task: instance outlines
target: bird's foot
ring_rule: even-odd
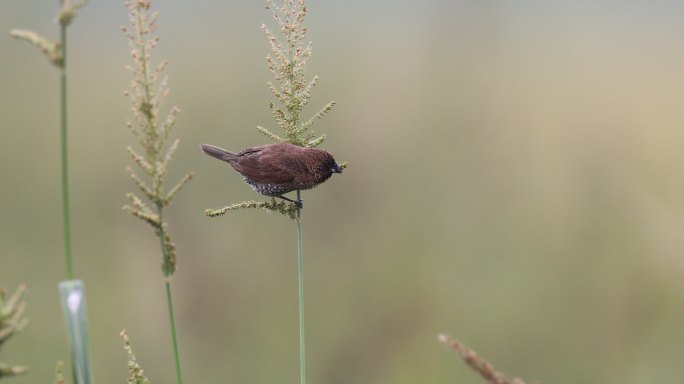
[[[291,199],[281,195],[282,196],[277,196],[282,199],[290,202],[294,204],[297,208],[302,209],[303,207],[303,199],[299,198],[301,199],[293,200]]]

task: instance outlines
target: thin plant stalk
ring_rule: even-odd
[[[172,341],[174,354],[175,367],[177,382],[179,384],[183,383],[179,348],[176,328],[175,315],[171,285],[171,281],[168,276],[165,280],[165,285],[168,311],[169,321]],[[165,243],[166,239],[166,234],[163,225],[160,228],[160,244],[164,260],[168,259],[169,255],[167,254],[168,250],[167,244]],[[160,221],[162,222],[162,214],[163,210],[161,205],[157,204],[157,209]]]
[[[67,280],[73,280],[73,267],[72,254],[71,231],[69,187],[68,167],[67,104],[67,58],[66,54],[67,40],[67,25],[64,23],[60,23],[60,42],[62,57],[62,61],[60,69],[60,105],[61,117],[60,121],[61,141],[61,159],[62,193],[63,223],[65,255],[65,264]]]
[[[305,342],[305,332],[304,309],[304,290],[303,247],[302,225],[301,216],[301,208],[297,207],[297,224],[298,256],[298,293],[299,315],[299,333],[300,355],[300,384],[306,384],[306,365]],[[297,200],[300,201],[300,191],[297,189]]]
[[[65,252],[65,267],[67,280],[60,283],[61,297],[71,345],[72,359],[72,369],[75,382],[79,384],[87,384],[92,382],[88,341],[88,320],[85,305],[81,305],[80,299],[76,309],[73,298],[77,297],[84,300],[85,294],[85,289],[82,282],[74,280],[72,248],[69,183],[68,160],[68,132],[67,73],[67,22],[60,22],[60,45],[61,55],[60,76],[60,127],[61,149],[61,172],[64,244]]]
[[[162,270],[164,278],[177,384],[183,383],[171,282],[171,278],[176,268],[176,255],[175,246],[170,236],[163,216],[164,208],[171,204],[172,199],[182,186],[192,178],[193,174],[189,172],[173,187],[166,192],[164,188],[168,165],[178,145],[179,139],[174,140],[169,146],[167,141],[169,133],[175,122],[179,109],[175,106],[171,108],[164,120],[160,118],[161,106],[170,92],[166,78],[162,77],[166,62],[152,67],[151,54],[160,38],[154,35],[158,14],[150,10],[152,3],[148,0],[125,0],[129,13],[130,26],[122,28],[128,38],[133,65],[127,67],[133,76],[129,91],[125,94],[130,97],[135,124],[129,121],[127,125],[137,139],[138,143],[143,150],[142,155],[130,146],[127,150],[146,177],[141,178],[131,166],[127,169],[131,179],[148,201],[144,201],[134,193],[127,194],[130,204],[123,206],[125,210],[151,225],[159,239],[162,257]]]
[[[165,284],[170,324],[174,353],[175,364],[177,380],[177,384],[181,384],[183,383],[178,342],[177,336],[175,319],[171,286],[170,280],[166,280]]]
[[[60,282],[61,297],[70,337],[72,354],[72,364],[74,375],[74,379],[77,384],[87,384],[92,382],[89,363],[88,332],[88,321],[84,303],[85,295],[85,289],[81,280],[74,280],[72,249],[68,165],[67,70],[67,28],[76,16],[76,11],[87,3],[87,0],[61,0],[59,12],[57,16],[60,27],[60,41],[54,41],[31,30],[12,29],[10,33],[13,37],[24,40],[34,45],[44,53],[52,64],[59,68],[60,74],[60,136],[61,158],[61,177],[65,268],[67,280]]]

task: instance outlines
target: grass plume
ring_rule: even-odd
[[[492,364],[480,356],[473,350],[464,345],[447,334],[438,334],[438,340],[453,350],[459,353],[470,368],[476,372],[489,384],[526,384],[523,380],[519,378],[509,379],[503,374],[497,371]]]
[[[122,28],[129,41],[130,52],[133,64],[127,67],[132,76],[129,89],[126,93],[130,100],[133,122],[128,122],[127,126],[137,140],[139,150],[130,147],[126,149],[139,170],[128,167],[129,176],[143,198],[132,192],[126,195],[130,202],[123,209],[150,225],[159,239],[162,257],[162,272],[165,278],[165,285],[177,384],[183,383],[171,285],[171,277],[176,269],[176,249],[163,218],[164,209],[172,203],[174,197],[194,175],[188,172],[172,187],[167,190],[165,186],[165,180],[170,162],[179,144],[178,138],[169,143],[170,133],[175,124],[177,115],[180,110],[174,105],[166,114],[162,114],[162,106],[169,94],[168,79],[163,73],[167,63],[163,61],[153,66],[151,54],[160,39],[154,34],[157,28],[158,13],[150,10],[152,2],[144,0],[125,0],[128,9],[130,26]],[[147,378],[135,376],[129,377],[129,383],[147,383]]]
[[[47,58],[52,64],[60,68],[65,68],[66,64],[65,55],[66,40],[62,34],[61,41],[55,41],[31,30],[11,29],[10,35],[18,39],[26,41],[31,44],[36,46]],[[73,2],[69,0],[60,0],[61,5],[57,17],[60,26],[63,31],[71,24],[76,15],[76,11],[88,3],[84,1]]]
[[[7,341],[15,335],[24,329],[28,322],[28,320],[25,315],[27,306],[24,296],[26,291],[26,285],[20,285],[13,294],[7,297],[6,292],[0,288],[0,349],[4,346]],[[0,379],[21,375],[26,373],[28,369],[22,366],[16,366],[4,363],[0,363]]]
[[[325,134],[317,136],[312,128],[314,122],[332,110],[335,104],[334,100],[329,102],[311,117],[303,122],[301,117],[305,106],[309,103],[312,90],[318,81],[318,76],[313,76],[309,81],[306,77],[306,65],[312,53],[312,43],[305,40],[308,30],[303,22],[308,11],[303,0],[284,0],[277,6],[273,0],[267,0],[266,8],[270,10],[278,28],[276,34],[264,24],[262,26],[272,51],[266,58],[267,66],[274,76],[275,82],[268,81],[267,86],[275,98],[275,102],[269,101],[268,105],[278,126],[283,132],[282,138],[266,128],[259,126],[257,130],[274,141],[286,141],[292,144],[307,147],[316,147],[325,141]]]
[[[290,203],[284,202],[286,201],[276,202],[274,198],[272,201],[261,202],[255,201],[244,201],[240,203],[232,204],[216,210],[209,209],[205,210],[205,215],[212,217],[220,216],[226,214],[228,211],[253,208],[266,210],[266,211],[279,213],[289,217],[290,219],[295,220],[297,219],[296,213],[297,209],[295,205]]]
[[[130,192],[126,195],[129,201],[124,209],[153,227],[162,244],[163,258],[162,269],[165,277],[169,277],[174,273],[176,266],[175,248],[162,217],[162,210],[171,204],[175,196],[192,177],[192,173],[187,174],[167,191],[165,187],[165,179],[171,159],[179,144],[179,139],[173,140],[169,145],[169,134],[175,123],[179,109],[175,106],[170,108],[166,115],[162,116],[162,106],[169,93],[168,80],[163,73],[166,61],[153,66],[151,55],[160,38],[152,34],[156,31],[158,13],[150,13],[150,1],[129,0],[125,2],[129,12],[130,26],[122,28],[129,41],[130,53],[134,64],[127,67],[133,78],[126,94],[130,98],[133,122],[128,121],[127,126],[137,140],[140,150],[128,146],[127,151],[138,168],[128,167],[127,171],[139,194]]]
[[[124,350],[126,351],[128,360],[127,365],[128,369],[128,373],[127,380],[128,384],[149,384],[150,382],[146,376],[145,377],[144,371],[138,362],[136,357],[132,349],[128,335],[126,330],[123,330],[120,334],[123,340],[124,344]]]

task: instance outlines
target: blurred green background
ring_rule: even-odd
[[[669,0],[639,1],[437,0],[421,1],[309,1],[308,25],[314,49],[308,73],[322,78],[313,93],[309,114],[333,98],[339,106],[317,126],[329,138],[324,147],[351,167],[304,197],[308,362],[310,383],[478,383],[482,381],[435,339],[438,332],[448,332],[472,347],[507,374],[542,383],[671,383],[684,381],[684,61],[684,2]],[[265,104],[271,95],[263,84],[271,78],[263,60],[269,49],[259,25],[272,22],[261,1],[155,2],[161,14],[156,60],[168,59],[172,103],[182,108],[174,133],[182,141],[172,166],[171,179],[193,170],[197,177],[178,195],[167,217],[178,247],[179,269],[173,281],[186,382],[293,383],[298,381],[296,227],[285,218],[256,211],[236,212],[213,220],[202,211],[256,196],[230,168],[201,154],[197,144],[207,142],[236,150],[268,141],[254,126],[275,126]],[[95,379],[101,383],[123,382],[127,370],[118,332],[127,327],[140,361],[154,383],[171,383],[174,379],[158,244],[149,227],[120,210],[133,186],[124,170],[131,161],[124,150],[133,140],[125,125],[130,108],[122,93],[128,85],[128,47],[120,27],[128,22],[123,2],[94,0],[80,12],[69,32],[70,152],[75,273],[88,287]],[[56,284],[64,278],[59,178],[58,73],[35,48],[8,37],[8,29],[21,26],[55,37],[57,1],[7,0],[0,5],[0,118],[0,285],[10,289],[27,282],[31,324],[3,349],[0,361],[29,364],[31,373],[12,383],[51,383],[56,360],[69,357]]]

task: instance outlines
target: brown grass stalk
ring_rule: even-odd
[[[488,384],[526,384],[523,380],[519,378],[508,379],[503,373],[497,371],[492,364],[480,356],[473,350],[464,345],[447,334],[438,334],[438,340],[461,355],[468,366],[482,377]]]

